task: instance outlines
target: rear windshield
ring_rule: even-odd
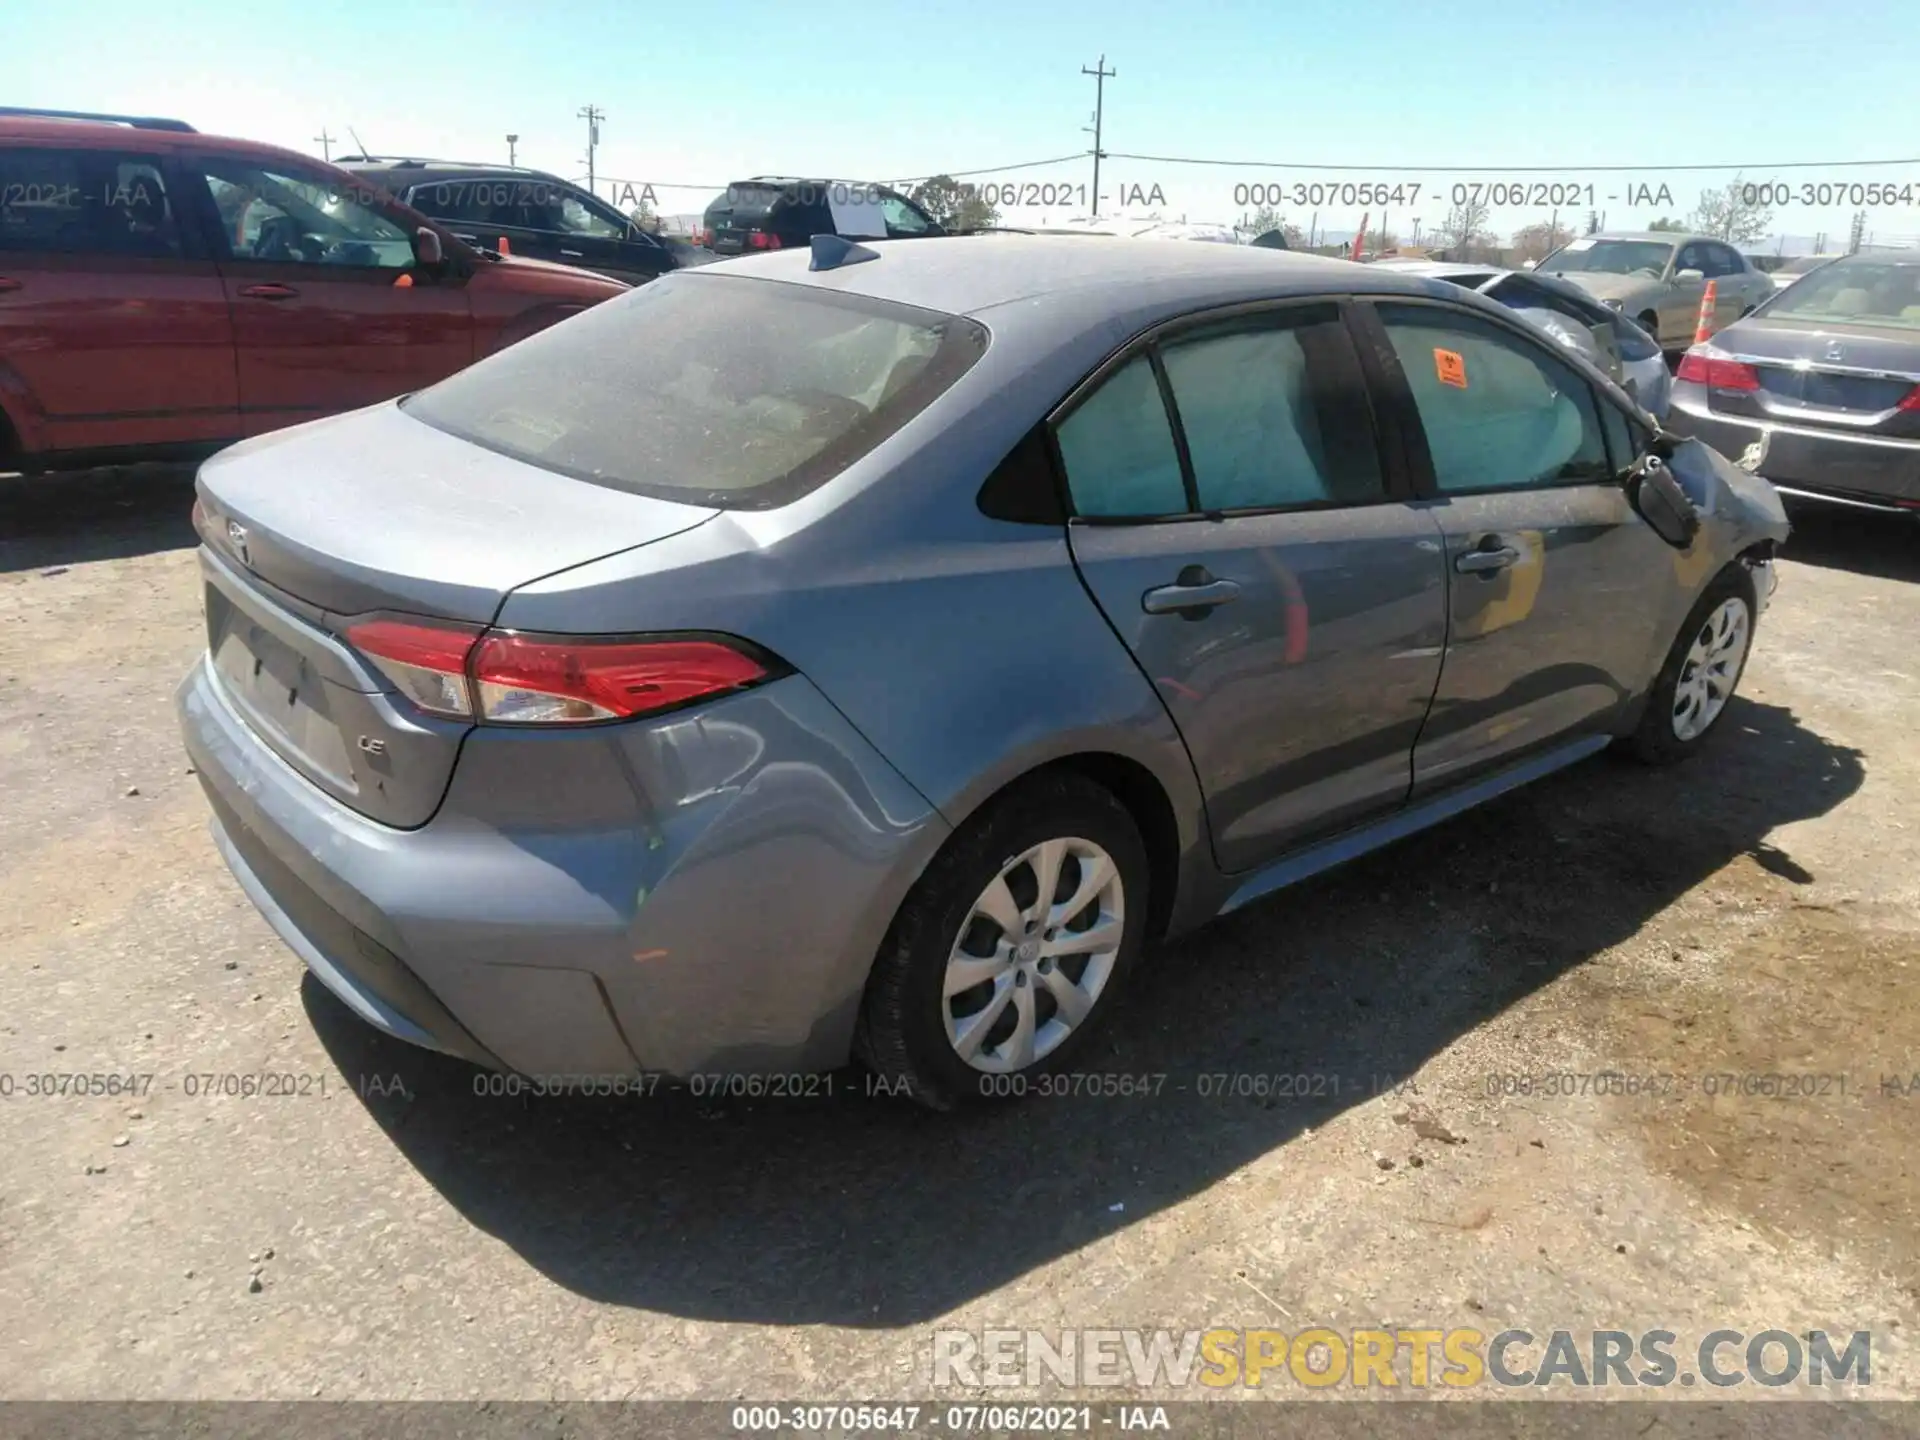
[[[536,334],[401,402],[412,417],[489,449],[591,483],[686,503],[762,510],[790,502],[843,470],[925,408],[976,361],[988,343],[985,328],[962,317],[794,284],[684,272],[669,275]]]
[[[1766,315],[1920,328],[1920,263],[1889,263],[1852,258],[1837,260],[1780,291],[1766,311]]]

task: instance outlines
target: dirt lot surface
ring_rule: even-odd
[[[1060,1098],[953,1118],[842,1091],[828,1102],[479,1098],[468,1067],[385,1041],[313,983],[246,902],[215,853],[171,713],[171,692],[202,646],[186,474],[155,468],[0,483],[0,1072],[15,1088],[0,1104],[0,1396],[18,1398],[903,1397],[927,1394],[936,1328],[1476,1327],[1871,1331],[1874,1398],[1919,1397],[1920,1139],[1920,527],[1844,512],[1804,512],[1745,682],[1715,751],[1676,771],[1651,772],[1605,757],[1163,948],[1135,989],[1102,1064],[1166,1078],[1155,1097]],[[28,1075],[153,1075],[144,1097],[27,1097]],[[200,1075],[296,1076],[291,1096],[207,1095]],[[1596,1094],[1582,1073],[1656,1076],[1637,1094]]]

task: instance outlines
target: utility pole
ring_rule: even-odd
[[[335,138],[323,127],[321,133],[313,138],[315,142],[321,144],[323,149],[323,160],[330,162],[330,147]]]
[[[1093,69],[1082,66],[1082,74],[1096,78],[1096,107],[1092,132],[1094,137],[1093,160],[1092,217],[1098,218],[1100,201],[1099,182],[1100,161],[1104,156],[1102,143],[1104,79],[1117,77],[1117,71],[1106,69],[1103,53],[1097,62],[1097,67]]]
[[[514,167],[517,162],[516,144],[517,146],[518,134],[508,133],[505,138],[509,146],[509,166]]]
[[[1848,254],[1857,254],[1861,248],[1865,234],[1866,222],[1866,213],[1863,209],[1855,213],[1850,230],[1848,249]]]
[[[588,178],[588,191],[595,192],[594,173],[594,155],[599,139],[599,123],[607,117],[597,106],[590,104],[577,112],[579,117],[588,121],[588,146],[586,155]]]

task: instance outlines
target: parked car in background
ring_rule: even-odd
[[[404,400],[236,447],[201,467],[197,490],[209,647],[178,693],[185,736],[229,866],[279,935],[360,1017],[398,1037],[534,1076],[817,1071],[859,1056],[897,1092],[936,1106],[1025,1091],[1010,1078],[1112,1062],[1089,1047],[1149,939],[1180,931],[1622,741],[1649,762],[1695,753],[1727,717],[1787,523],[1773,490],[1696,443],[1663,438],[1618,388],[1494,302],[1437,281],[1235,245],[1118,243],[1005,235],[968,245],[856,244],[820,235],[809,246],[675,273]]]
[[[875,182],[760,176],[732,184],[706,208],[700,242],[719,256],[729,256],[767,249],[806,247],[814,235],[830,235],[851,239],[918,238],[946,233],[920,205],[894,190]]]
[[[1565,277],[1608,306],[1633,318],[1669,353],[1680,352],[1693,342],[1707,279],[1716,281],[1715,328],[1724,328],[1774,294],[1771,278],[1754,269],[1733,246],[1711,237],[1669,232],[1620,233],[1580,236],[1546,257],[1536,268],[1539,273]]]
[[[340,166],[442,225],[475,247],[509,251],[514,255],[592,270],[637,285],[684,266],[711,262],[715,255],[677,238],[653,234],[589,191],[552,175],[532,169],[425,159],[360,155],[342,158]]]
[[[208,451],[236,439],[415,391],[546,325],[624,291],[616,281],[537,262],[491,258],[339,169],[276,147],[197,133],[180,121],[0,110],[0,469],[31,470]]]
[[[1678,370],[1669,425],[1675,432],[1696,436],[1790,494],[1874,508],[1920,512],[1920,254],[1865,253],[1833,259],[1803,276],[1753,314],[1688,351]]]
[[[1512,271],[1493,266],[1388,257],[1375,263],[1381,268],[1438,279],[1473,290],[1512,309],[1563,344],[1582,353],[1657,419],[1664,417],[1671,394],[1671,375],[1659,345],[1634,320],[1598,301],[1569,281],[1534,271]]]

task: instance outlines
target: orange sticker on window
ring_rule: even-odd
[[[1457,388],[1467,388],[1468,384],[1463,356],[1457,352],[1436,347],[1433,352],[1437,376],[1440,383]]]

